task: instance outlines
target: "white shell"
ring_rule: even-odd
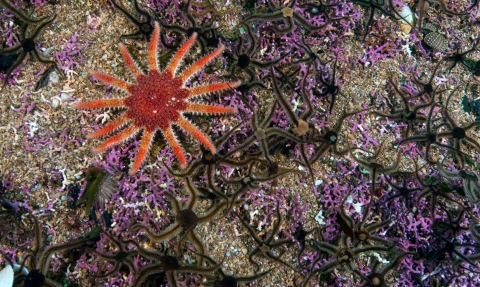
[[[403,6],[395,8],[396,12],[396,16],[400,21],[399,25],[401,30],[406,33],[410,33],[413,25],[414,23],[414,15],[408,5],[403,4]]]
[[[403,6],[396,9],[400,20],[408,24],[413,25],[414,20],[414,16],[411,10],[408,5],[403,5]]]
[[[58,99],[53,99],[52,102],[52,106],[53,108],[57,108],[59,105],[60,104]]]
[[[11,287],[13,286],[14,276],[14,272],[12,266],[8,264],[5,268],[0,271],[0,287]]]

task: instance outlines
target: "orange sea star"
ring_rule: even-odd
[[[222,53],[224,47],[222,46],[199,60],[177,75],[177,70],[182,60],[196,40],[197,34],[195,33],[181,46],[162,73],[158,68],[157,51],[159,36],[159,24],[155,22],[155,28],[149,46],[148,65],[150,70],[146,76],[139,68],[123,44],[119,45],[124,60],[129,70],[135,78],[137,83],[133,84],[96,71],[89,71],[93,76],[104,83],[128,92],[129,96],[125,98],[105,99],[75,104],[74,108],[85,109],[108,108],[118,107],[127,109],[124,113],[101,129],[87,136],[87,138],[94,138],[108,134],[129,124],[125,129],[108,139],[93,151],[103,151],[130,138],[139,131],[143,130],[143,136],[137,157],[129,173],[134,174],[143,163],[149,150],[153,138],[156,132],[160,130],[180,162],[182,169],[187,163],[184,151],[178,142],[172,130],[172,123],[177,125],[204,144],[212,153],[216,153],[216,149],[209,138],[184,117],[182,113],[190,113],[219,114],[236,112],[235,108],[192,103],[187,101],[197,96],[239,86],[241,82],[216,83],[189,88],[185,88],[185,82],[212,60]]]

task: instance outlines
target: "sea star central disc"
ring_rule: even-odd
[[[143,126],[148,131],[154,131],[157,129],[164,130],[168,129],[171,122],[177,122],[180,118],[182,112],[186,111],[188,106],[186,100],[189,96],[188,90],[182,87],[183,83],[180,79],[174,78],[166,73],[160,74],[156,71],[152,71],[146,76],[141,76],[137,79],[138,83],[129,87],[128,91],[133,95],[125,99],[125,105],[129,107],[126,113],[128,117],[134,120],[134,124],[138,126]]]

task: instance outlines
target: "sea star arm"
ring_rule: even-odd
[[[150,148],[153,137],[155,133],[155,131],[149,131],[145,130],[142,139],[138,153],[135,161],[129,173],[131,175],[135,174],[145,160],[145,159]]]
[[[113,136],[107,140],[100,146],[94,149],[95,152],[98,152],[103,151],[114,145],[118,144],[124,141],[139,131],[139,128],[134,125],[131,125],[131,126],[127,128],[120,133],[114,136]]]
[[[107,108],[120,107],[124,107],[124,100],[125,99],[122,98],[118,99],[108,99],[96,100],[88,102],[74,104],[73,107],[77,109],[92,109]]]
[[[198,71],[201,69],[220,54],[221,54],[224,49],[223,45],[211,53],[203,57],[190,66],[177,77],[181,78],[184,83],[188,81],[188,79]]]
[[[236,113],[236,108],[220,106],[207,105],[194,103],[188,103],[188,105],[185,112],[201,113],[210,114],[219,114],[232,113]]]
[[[418,27],[420,30],[422,29],[423,19],[425,13],[428,6],[428,4],[426,0],[424,0],[420,2],[419,7]],[[427,8],[426,6],[427,4]]]
[[[141,75],[143,74],[138,67],[136,63],[131,55],[123,44],[120,44],[119,46],[125,63],[127,66],[127,67],[131,73],[135,78],[136,79]]]
[[[174,153],[177,157],[179,161],[182,168],[186,167],[187,166],[187,162],[185,157],[185,153],[183,149],[179,144],[174,134],[173,134],[171,126],[165,130],[161,130],[162,133],[165,138],[172,149]]]
[[[169,73],[173,76],[176,72],[180,63],[184,57],[188,52],[195,41],[197,37],[197,33],[193,33],[191,37],[182,45],[172,58],[169,63],[165,70],[165,72]]]
[[[211,141],[204,133],[197,128],[191,123],[183,117],[180,117],[178,121],[175,123],[178,125],[184,130],[188,133],[190,134],[201,142],[214,154],[216,153],[216,149],[212,142]]]
[[[160,28],[158,22],[155,22],[155,26],[154,29],[149,46],[148,62],[149,66],[149,70],[151,71],[153,70],[158,71],[158,46],[159,34]]]
[[[226,89],[238,87],[241,83],[241,81],[236,81],[238,82],[221,83],[217,83],[199,86],[191,88],[188,89],[189,93],[189,98],[205,94],[224,90]]]
[[[87,138],[90,139],[102,136],[110,133],[124,125],[128,122],[126,117],[124,116],[126,115],[122,115],[111,122],[101,129],[100,129],[93,133],[88,135]]]
[[[110,85],[123,90],[127,91],[128,87],[130,87],[131,84],[125,81],[116,78],[110,75],[105,74],[91,70],[87,71],[93,76],[102,82],[108,85]]]

